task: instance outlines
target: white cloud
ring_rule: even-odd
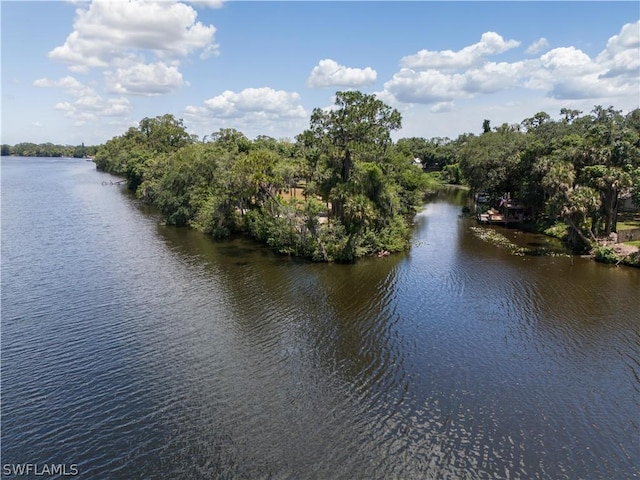
[[[204,102],[211,115],[222,118],[233,118],[251,116],[258,118],[270,118],[274,119],[291,118],[302,118],[308,116],[303,107],[299,104],[300,98],[296,92],[277,91],[268,87],[260,88],[247,88],[238,93],[228,90],[217,96],[209,99]]]
[[[216,9],[222,7],[224,2],[223,0],[186,0],[189,1],[187,2],[196,6],[205,7]]]
[[[454,104],[453,102],[440,102],[431,107],[430,111],[433,113],[438,113],[449,112],[453,110]]]
[[[408,103],[436,103],[446,101],[450,101],[463,95],[464,77],[459,74],[454,74],[444,73],[437,70],[417,71],[410,69],[403,68],[391,78],[392,79],[384,84],[385,91],[394,96],[398,101]]]
[[[543,67],[549,70],[556,70],[568,68],[573,69],[584,67],[588,67],[591,62],[590,57],[580,50],[572,46],[568,47],[556,48],[541,56],[540,58]]]
[[[524,62],[517,62],[511,63],[503,62],[499,63],[489,62],[478,68],[469,70],[464,73],[464,82],[463,89],[466,94],[483,93],[491,93],[519,86],[522,75],[527,71],[527,64]]]
[[[543,55],[537,60],[531,61],[527,79],[523,79],[523,83],[526,88],[542,90],[546,90],[549,96],[556,98],[587,98],[594,95],[592,83],[597,81],[598,66],[592,62],[590,57],[580,50],[572,46],[553,49]]]
[[[553,49],[540,57],[538,67],[531,70],[530,78],[524,83],[528,88],[545,89],[550,97],[558,99],[590,99],[594,104],[604,99],[623,97],[635,98],[636,108],[639,104],[640,78],[640,22],[624,25],[619,34],[611,37],[604,50],[593,59],[576,47],[566,47]]]
[[[452,73],[435,70],[419,71],[404,69],[394,75],[391,80],[385,83],[385,90],[401,102],[428,104],[450,102],[455,99],[464,98],[470,98],[481,93],[491,93],[519,86],[521,76],[526,69],[524,62],[508,63],[503,62],[499,63],[489,62],[479,67],[458,73]]]
[[[526,50],[525,52],[528,54],[535,54],[539,53],[543,51],[549,47],[549,43],[547,39],[543,37],[542,37],[532,43]]]
[[[77,119],[81,119],[84,121],[95,120],[100,117],[117,116],[123,116],[128,114],[132,109],[130,102],[124,97],[106,99],[102,97],[91,87],[83,84],[72,76],[67,76],[57,80],[42,78],[33,82],[33,86],[44,88],[63,88],[67,94],[75,98],[72,102],[66,101],[57,103],[53,109],[64,112],[66,117]]]
[[[331,59],[322,59],[313,69],[307,80],[308,86],[313,88],[332,87],[340,86],[341,87],[362,87],[373,84],[377,78],[377,72],[369,67],[363,69],[347,67],[339,64],[335,61]]]
[[[126,116],[132,111],[132,104],[124,97],[105,99],[94,92],[79,98],[73,102],[60,102],[55,105],[54,109],[64,112],[65,116],[83,124],[89,121],[95,121],[103,117],[121,117]]]
[[[217,53],[217,46],[214,42],[215,27],[198,22],[195,8],[176,0],[132,0],[126,1],[94,0],[89,3],[79,3],[75,13],[73,28],[64,43],[49,52],[49,58],[68,64],[70,70],[80,73],[87,73],[94,68],[103,70],[103,91],[110,94],[125,95],[155,96],[168,93],[188,84],[179,70],[181,60],[199,51],[201,58]],[[103,98],[91,87],[87,87],[71,75],[58,80],[37,79],[33,86],[62,88],[76,100],[58,102],[54,108],[81,122],[92,121],[105,116],[126,116],[134,109],[129,101],[123,98]],[[219,7],[223,2],[216,0],[203,0],[196,3],[212,7]]]
[[[38,79],[33,82],[33,86],[44,88],[61,88],[65,89],[66,93],[73,96],[78,97],[91,93],[93,89],[83,84],[75,78],[71,76],[66,76],[58,80],[52,80],[45,78]]]
[[[226,91],[205,101],[203,106],[188,105],[184,111],[184,118],[202,134],[208,134],[220,128],[235,128],[250,137],[262,134],[280,137],[288,135],[292,137],[301,132],[308,122],[309,115],[300,103],[300,96],[295,92],[288,92],[267,87],[260,88],[248,88],[238,92]]]
[[[415,54],[401,58],[401,66],[407,68],[418,70],[440,69],[445,70],[456,70],[466,68],[480,64],[484,61],[486,57],[497,55],[520,45],[520,41],[512,40],[505,41],[503,37],[494,32],[486,32],[482,34],[480,42],[466,47],[458,51],[447,50],[439,51],[421,50]]]
[[[185,108],[185,112],[186,116],[191,117],[203,117],[207,116],[208,111],[205,107],[201,107],[189,105]]]
[[[637,107],[640,88],[640,22],[623,26],[619,34],[611,37],[605,48],[597,57],[593,58],[574,46],[555,48],[534,59],[498,63],[488,61],[486,57],[506,50],[520,44],[513,40],[506,42],[497,34],[490,32],[483,35],[481,42],[457,51],[431,52],[424,50],[415,55],[402,58],[402,65],[412,65],[416,68],[403,68],[384,84],[385,93],[399,102],[425,104],[434,104],[433,111],[440,109],[442,104],[451,109],[453,100],[473,98],[481,94],[489,94],[517,88],[544,91],[548,97],[559,100],[589,100],[593,104],[617,98],[634,98]],[[546,40],[541,38],[529,47],[528,52],[548,47]]]
[[[596,60],[606,71],[601,76],[610,78],[617,77],[629,78],[636,81],[640,76],[640,21],[624,25],[619,34],[612,37],[608,40],[606,47],[597,57]]]
[[[112,93],[151,96],[155,96],[166,93],[179,88],[184,85],[183,76],[175,66],[169,66],[162,62],[150,64],[137,64],[127,68],[119,68],[114,71],[109,71],[105,72],[106,90]]]
[[[143,0],[131,1],[95,0],[87,6],[77,8],[74,23],[74,31],[70,33],[63,45],[55,48],[49,54],[50,58],[69,64],[71,69],[77,71],[86,71],[93,67],[106,68],[116,60],[126,58],[139,51],[150,52],[159,59],[167,59],[184,57],[199,49],[205,56],[216,52],[217,47],[213,42],[216,27],[196,22],[197,12],[186,4],[168,0],[157,2]]]

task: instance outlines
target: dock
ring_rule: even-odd
[[[482,224],[500,224],[505,225],[512,224],[523,223],[527,217],[526,212],[527,211],[526,207],[516,203],[506,203],[499,210],[493,207],[485,212],[477,212],[477,221]]]

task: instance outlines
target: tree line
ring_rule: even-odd
[[[546,112],[540,112],[516,125],[504,125],[467,140],[460,150],[458,165],[462,176],[473,190],[487,192],[494,196],[509,192],[532,210],[534,220],[544,224],[563,223],[567,226],[566,241],[575,250],[588,250],[597,237],[607,236],[616,229],[620,195],[633,195],[636,205],[640,205],[640,109],[636,109],[625,115],[611,107],[596,106],[590,113],[584,114],[577,110],[561,109],[561,119],[553,121]]]
[[[82,158],[86,156],[94,156],[98,149],[98,146],[85,146],[84,143],[76,146],[70,145],[59,145],[51,143],[43,143],[39,144],[25,142],[14,145],[1,144],[0,155],[4,156],[43,157],[61,157]]]
[[[492,128],[490,120],[484,120],[480,134],[464,133],[453,139],[412,137],[391,141],[391,132],[401,127],[401,114],[371,95],[350,91],[338,92],[332,110],[314,109],[308,128],[292,141],[260,136],[252,141],[235,129],[223,129],[201,139],[188,134],[182,121],[169,115],[143,119],[139,125],[101,145],[95,159],[99,169],[127,177],[128,186],[142,199],[158,207],[168,224],[188,225],[221,238],[241,231],[281,252],[326,261],[351,261],[363,255],[404,250],[410,244],[412,219],[431,183],[424,171],[435,171],[445,183],[461,184],[496,199],[508,195],[528,207],[540,230],[557,224],[566,229],[565,240],[575,250],[588,249],[596,238],[615,231],[620,194],[632,195],[640,205],[640,109],[624,114],[612,108],[597,106],[589,113],[563,108],[557,121],[543,111],[517,124],[505,124]]]
[[[566,230],[564,240],[575,250],[588,250],[598,237],[607,236],[616,229],[620,196],[632,196],[636,206],[640,206],[640,109],[636,109],[625,115],[611,107],[595,106],[591,112],[585,114],[579,110],[562,108],[559,120],[553,120],[547,112],[540,112],[518,124],[505,124],[492,128],[490,120],[484,119],[480,135],[465,133],[454,140],[447,138],[411,138],[398,140],[398,147],[411,151],[420,157],[425,168],[439,170],[445,182],[468,185],[474,192],[482,192],[496,201],[506,195],[518,200],[530,209],[535,224],[542,230],[557,223]]]
[[[292,141],[260,136],[252,141],[236,129],[222,129],[201,140],[187,133],[182,120],[169,115],[143,119],[138,126],[106,142],[97,152],[95,160],[98,169],[125,176],[129,187],[140,198],[158,208],[168,225],[188,225],[221,239],[240,231],[280,252],[321,261],[351,262],[365,255],[402,251],[411,244],[412,220],[430,183],[422,169],[415,164],[413,155],[398,148],[391,140],[391,131],[401,128],[401,114],[372,95],[351,91],[336,93],[336,105],[330,110],[314,109],[309,127]]]

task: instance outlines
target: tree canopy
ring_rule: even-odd
[[[403,250],[410,244],[411,220],[422,198],[426,183],[422,169],[414,165],[412,156],[394,147],[389,133],[401,125],[401,114],[373,96],[355,92],[337,92],[335,109],[327,111],[316,109],[311,117],[310,128],[299,135],[295,142],[263,136],[250,140],[236,129],[221,129],[199,141],[188,135],[182,122],[169,115],[143,120],[124,134],[107,141],[96,154],[96,164],[99,169],[126,176],[128,185],[141,199],[156,206],[168,224],[192,226],[217,237],[224,237],[236,232],[243,232],[283,253],[302,256],[321,261],[351,261],[363,255]]]
[[[402,126],[400,113],[374,96],[355,91],[337,92],[334,107],[313,110],[308,128],[290,142],[263,135],[251,140],[238,130],[226,127],[201,139],[188,134],[182,120],[167,115],[144,119],[120,136],[114,137],[99,148],[95,158],[97,168],[127,177],[128,185],[141,199],[156,206],[168,224],[188,225],[220,238],[241,231],[281,252],[326,261],[351,261],[363,255],[404,250],[410,245],[412,219],[427,189],[428,180],[424,171],[438,170],[443,181],[468,185],[471,189],[496,198],[508,194],[528,206],[538,222],[567,224],[569,244],[579,249],[597,236],[615,231],[620,194],[633,195],[640,202],[640,110],[635,110],[625,115],[611,107],[596,106],[589,114],[562,108],[558,121],[542,111],[516,125],[503,124],[494,128],[486,118],[478,135],[464,132],[455,139],[410,137],[393,142],[390,134]]]
[[[503,126],[477,137],[471,137],[458,152],[461,170],[465,181],[475,190],[498,196],[508,192],[551,222],[558,220],[569,225],[569,242],[573,247],[587,246],[597,235],[609,235],[615,229],[620,194],[634,195],[640,205],[640,111],[636,109],[625,116],[612,107],[596,106],[588,115],[576,110],[561,109],[561,120],[555,121],[544,111],[522,121],[520,128]]]
[[[15,145],[1,144],[0,156],[11,156],[9,155],[28,157],[63,157],[82,158],[86,156],[94,156],[99,146],[85,146],[84,143],[75,146],[71,145],[61,145],[49,143],[34,144],[36,143],[23,142]]]

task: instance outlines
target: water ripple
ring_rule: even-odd
[[[418,218],[415,248],[406,255],[364,260],[356,265],[315,265],[276,255],[239,239],[219,245],[196,232],[162,226],[121,189],[101,186],[101,175],[87,162],[36,163],[46,181],[28,167],[7,168],[3,158],[2,299],[2,462],[78,463],[82,478],[423,478],[427,479],[560,478],[606,478],[639,476],[640,342],[638,274],[558,257],[513,257],[474,240],[456,206],[441,200],[431,204]],[[61,209],[69,222],[60,229]],[[59,189],[47,191],[54,176]],[[36,231],[43,241],[32,242]],[[42,212],[29,207],[41,203]]]

